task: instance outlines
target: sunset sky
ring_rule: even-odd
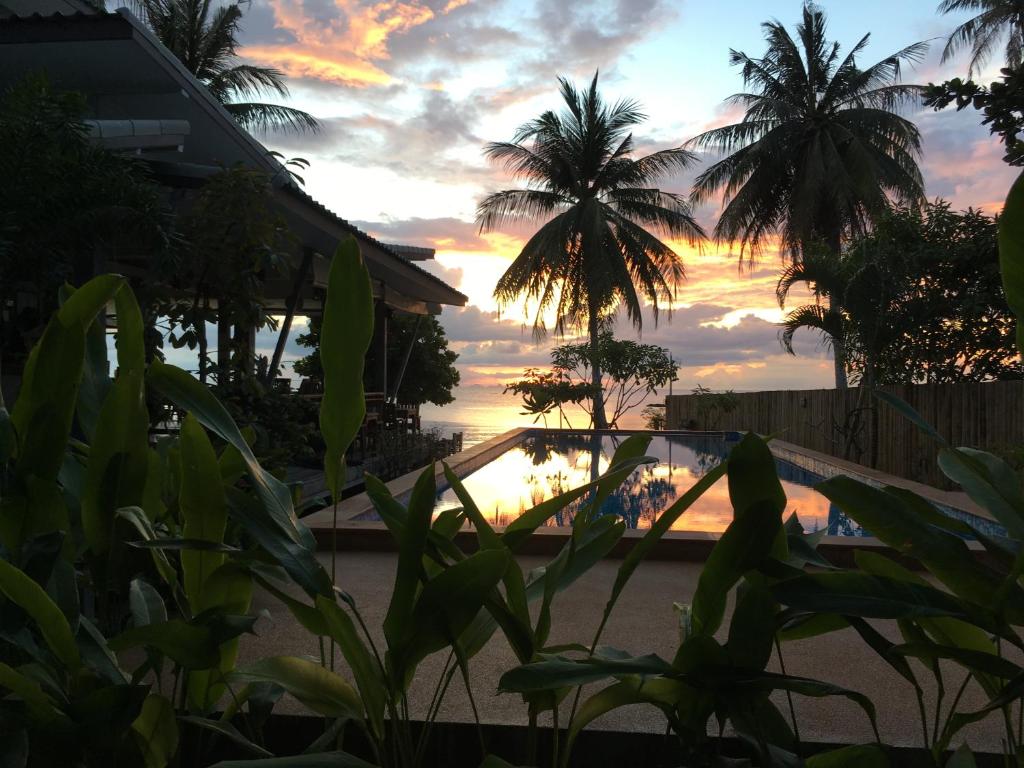
[[[548,108],[558,108],[557,75],[587,81],[599,68],[605,96],[638,98],[650,119],[635,134],[641,152],[678,145],[703,130],[740,117],[722,106],[725,97],[741,89],[739,73],[727,63],[730,47],[758,56],[764,51],[760,23],[772,17],[794,26],[802,10],[799,0],[605,0],[597,3],[556,0],[449,0],[361,2],[357,0],[254,0],[244,19],[241,55],[256,63],[276,66],[290,76],[291,104],[313,112],[325,125],[319,136],[262,136],[270,148],[311,160],[305,189],[333,210],[384,240],[432,246],[438,250],[432,271],[470,296],[466,309],[446,308],[441,318],[460,360],[463,404],[492,393],[528,366],[544,366],[551,341],[535,344],[522,305],[506,307],[500,314],[491,294],[496,280],[522,244],[522,231],[479,235],[473,221],[476,204],[486,193],[512,185],[507,175],[482,160],[484,142],[510,139],[517,126]],[[688,276],[671,317],[644,325],[642,340],[669,347],[681,366],[677,392],[698,385],[739,390],[826,387],[832,384],[831,362],[813,336],[798,337],[796,358],[781,352],[774,323],[780,316],[773,290],[779,266],[777,255],[766,253],[757,270],[739,273],[735,252],[708,244],[702,254],[680,245]],[[912,112],[924,136],[923,168],[929,198],[945,197],[956,206],[997,210],[1014,174],[1001,160],[1001,150],[973,112]],[[830,35],[847,49],[867,32],[873,36],[861,64],[869,64],[913,42],[934,38],[928,58],[904,77],[922,83],[965,73],[964,59],[940,67],[941,40],[963,17],[935,15],[936,0],[831,0],[821,4],[828,13]],[[687,192],[692,175],[663,180],[664,189]],[[719,208],[710,204],[697,212],[710,231]],[[636,334],[620,322],[619,335]]]

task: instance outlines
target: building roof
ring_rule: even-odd
[[[330,257],[340,236],[352,234],[359,240],[372,277],[408,297],[434,305],[465,305],[467,297],[411,261],[411,257],[369,235],[333,212],[305,192],[270,151],[245,130],[144,24],[123,7],[115,13],[90,12],[87,0],[17,0],[0,0],[0,43],[4,65],[0,70],[0,86],[13,83],[32,73],[44,71],[55,86],[87,95],[91,120],[96,126],[118,121],[174,121],[188,125],[188,138],[181,143],[149,141],[144,157],[159,164],[203,168],[228,167],[239,164],[267,172],[279,196],[304,210],[292,211],[312,226],[319,221],[320,233],[306,229],[315,241],[307,244]],[[49,9],[50,13],[25,15],[26,7]]]

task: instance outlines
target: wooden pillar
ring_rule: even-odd
[[[388,317],[389,311],[383,300],[377,300],[374,306],[374,326],[371,346],[374,352],[373,357],[373,368],[371,372],[372,391],[387,393],[387,377]]]
[[[296,309],[300,301],[301,291],[311,268],[314,256],[314,250],[308,247],[304,249],[303,257],[300,267],[295,276],[291,292],[286,301],[286,311],[275,346],[274,353],[267,370],[267,383],[272,382],[278,371],[290,331]]]
[[[398,403],[398,393],[405,375],[412,351],[418,337],[418,332],[422,319],[422,315],[417,314],[412,333],[404,353],[402,363],[394,382],[392,386],[391,399],[394,403]]]

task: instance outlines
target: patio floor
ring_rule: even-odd
[[[788,643],[783,648],[788,673],[821,679],[868,694],[878,707],[878,723],[884,742],[910,747],[920,744],[920,723],[913,689],[872,652],[851,629],[822,638]],[[701,567],[696,563],[653,561],[641,565],[624,592],[603,637],[603,643],[638,654],[652,652],[671,660],[678,642],[677,619],[672,603],[691,601]],[[556,599],[550,643],[589,642],[611,588],[620,560],[604,560]],[[349,552],[338,555],[337,583],[355,598],[369,627],[379,633],[389,599],[396,562],[394,554]],[[526,710],[518,696],[496,693],[500,674],[515,665],[515,657],[500,633],[471,663],[474,697],[483,721],[500,724],[526,724]],[[809,699],[795,698],[802,738],[808,741],[858,743],[873,739],[866,716],[845,698]],[[304,631],[275,599],[260,594],[254,608],[268,608],[273,619],[259,621],[257,638],[244,638],[240,663],[263,656],[283,654],[318,656],[318,640]],[[593,728],[664,733],[665,721],[654,708],[637,706],[615,711],[594,722]],[[410,693],[414,717],[423,714],[444,661],[444,654],[437,654],[421,664]],[[1001,723],[992,717],[962,732],[975,750],[999,751]],[[466,691],[454,680],[440,715],[441,720],[473,722]],[[972,684],[963,698],[962,710],[974,710],[986,701],[983,693]],[[964,676],[951,664],[946,671],[947,688],[956,689]],[[877,622],[882,633],[899,641],[894,622]],[[547,562],[545,558],[525,556],[519,560],[525,570]],[[285,702],[284,711],[302,712],[296,702]],[[929,713],[933,712],[934,692],[928,690]],[[325,553],[321,558],[329,568],[330,555]]]

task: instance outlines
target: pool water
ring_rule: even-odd
[[[461,480],[487,520],[494,526],[506,526],[525,511],[550,498],[590,482],[596,461],[598,475],[608,470],[615,449],[627,436],[554,433],[535,433]],[[631,528],[648,529],[658,516],[707,472],[718,465],[736,443],[739,436],[689,434],[654,436],[646,453],[659,461],[638,468],[603,505],[599,513],[618,515]],[[810,487],[824,478],[777,458],[779,476],[787,497],[787,513],[796,512],[807,533],[827,528],[830,535],[868,535]],[[733,518],[726,478],[720,479],[671,526],[675,531],[723,532]],[[576,513],[587,501],[586,496],[549,520],[550,526],[570,526]],[[435,513],[461,505],[453,490],[446,488],[439,491]]]

